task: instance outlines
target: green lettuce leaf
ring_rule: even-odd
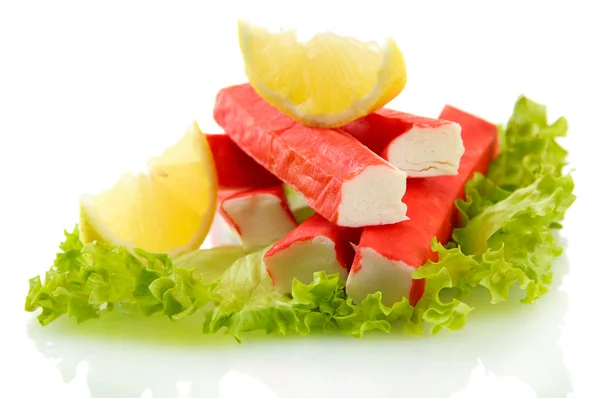
[[[190,269],[195,269],[198,274],[202,274],[203,281],[210,282],[217,280],[234,262],[248,254],[242,246],[228,245],[230,246],[222,246],[204,250],[198,250],[187,253],[173,260],[174,266]]]
[[[309,207],[304,197],[287,184],[283,184],[283,188],[286,199],[289,207],[292,212],[297,223],[301,223],[310,217],[315,214],[315,211]]]
[[[214,290],[216,307],[206,321],[205,332],[215,332],[223,328],[240,342],[243,332],[262,331],[268,334],[296,334],[305,335],[310,333],[336,331],[360,337],[369,330],[390,331],[392,322],[402,319],[409,320],[413,310],[406,299],[389,308],[382,304],[380,293],[372,294],[360,304],[354,304],[347,296],[344,289],[344,282],[336,275],[327,275],[322,272],[315,273],[312,283],[304,284],[295,279],[293,283],[291,297],[279,293],[275,290],[262,260],[265,250],[241,258],[227,270]]]
[[[439,258],[437,262],[429,262],[415,271],[412,275],[414,279],[426,279],[424,295],[416,305],[409,327],[412,331],[419,332],[425,327],[430,327],[430,331],[435,334],[444,329],[457,330],[465,325],[467,315],[474,309],[461,300],[469,296],[472,287],[467,279],[471,272],[478,264],[474,258],[463,254],[459,248],[446,248],[434,239],[432,247],[438,254]],[[454,297],[443,297],[445,293],[454,293]]]
[[[566,136],[568,127],[567,120],[563,116],[549,126],[545,106],[539,104],[526,97],[522,96],[517,101],[514,107],[513,113],[507,124],[506,128],[500,130],[500,135],[503,145],[501,154],[492,162],[487,173],[486,177],[499,187],[508,191],[513,191],[531,185],[542,174],[550,174],[555,177],[561,176],[563,168],[566,164],[567,151],[557,142],[555,138]]]
[[[502,152],[489,168],[487,176],[477,174],[466,185],[466,200],[458,200],[456,205],[461,215],[460,226],[453,231],[453,241],[445,248],[434,242],[432,248],[439,254],[439,261],[427,264],[415,271],[413,278],[426,280],[426,289],[423,297],[417,305],[412,320],[415,329],[429,327],[434,334],[443,329],[455,330],[464,326],[467,315],[473,308],[468,305],[470,291],[477,286],[488,289],[492,304],[508,300],[511,286],[516,285],[524,292],[522,303],[530,303],[544,295],[552,281],[551,262],[562,253],[551,232],[564,219],[566,211],[576,199],[573,193],[574,184],[571,175],[562,175],[567,153],[554,138],[566,135],[567,124],[563,117],[548,125],[545,107],[521,96],[505,129],[500,129]],[[454,294],[448,300],[441,299],[449,290]]]
[[[206,282],[197,270],[201,269],[207,275],[211,275],[211,267],[221,270],[229,265],[243,254],[237,248],[220,248],[194,253],[178,261],[187,267],[175,266],[167,254],[153,254],[137,248],[133,254],[121,247],[106,243],[96,242],[84,245],[80,240],[77,226],[72,233],[65,233],[67,239],[61,245],[52,268],[46,273],[43,283],[39,276],[31,279],[29,283],[30,287],[26,300],[25,310],[32,312],[41,308],[38,319],[43,326],[64,314],[74,317],[78,323],[99,317],[102,312],[111,311],[116,307],[125,311],[138,312],[146,316],[158,313],[176,319],[190,315],[210,302],[215,283]]]
[[[552,225],[563,220],[566,210],[574,202],[573,189],[573,181],[570,175],[566,176],[554,177],[551,167],[542,170],[537,179],[529,185],[515,190],[502,200],[498,201],[494,199],[492,195],[503,196],[504,191],[499,188],[491,191],[486,195],[479,190],[478,182],[482,176],[475,177],[467,186],[466,191],[467,201],[458,204],[462,217],[463,228],[456,228],[453,232],[453,238],[467,254],[483,254],[489,247],[498,248],[507,238],[511,239],[517,236],[524,236],[547,229]],[[477,208],[475,212],[471,207]]]

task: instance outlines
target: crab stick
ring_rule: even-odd
[[[271,244],[282,238],[297,226],[295,219],[286,202],[282,185],[273,187],[253,190],[241,191],[221,200],[220,212],[230,226],[236,230],[244,246],[249,247],[263,247]]]
[[[455,122],[422,117],[389,109],[382,109],[338,129],[353,136],[370,149],[398,168],[405,171],[409,177],[429,177],[443,175],[456,175],[461,157],[464,152],[461,136],[461,126]],[[223,188],[232,188],[236,187],[257,188],[275,185],[278,179],[243,152],[227,135],[218,134],[212,135],[208,134],[207,138],[212,151],[216,166],[219,184]]]
[[[282,293],[290,293],[294,278],[305,284],[312,282],[314,272],[324,271],[328,274],[336,273],[345,280],[354,256],[354,250],[351,243],[357,243],[360,233],[360,229],[341,227],[331,223],[316,213],[297,227],[266,252],[263,259],[267,270],[273,282],[274,287]]]
[[[339,129],[352,135],[373,151],[400,169],[406,171],[409,177],[430,177],[444,175],[457,175],[460,159],[464,152],[460,124],[452,121],[426,118],[389,109],[381,109],[349,124]]]
[[[217,173],[218,184],[220,189],[243,188],[260,188],[273,186],[281,183],[276,177],[243,152],[229,137],[223,134],[205,134],[211,150]]]
[[[407,297],[412,305],[416,304],[422,295],[424,288],[424,280],[413,280],[411,276],[414,270],[430,260],[437,261],[437,255],[431,251],[431,242],[434,236],[442,245],[448,242],[457,219],[454,203],[456,199],[464,196],[465,183],[477,172],[485,173],[489,164],[495,155],[498,137],[496,126],[450,106],[446,106],[439,118],[454,121],[461,124],[465,151],[461,161],[458,175],[437,177],[425,179],[409,179],[404,199],[408,206],[409,220],[399,224],[364,228],[347,283],[347,293],[354,301],[361,301],[370,293],[381,291],[385,304],[391,304]]]
[[[333,130],[311,128],[303,125],[284,115],[261,98],[249,84],[223,88],[218,95],[214,112],[215,119],[236,144],[257,162],[305,197],[309,206],[329,221],[340,226],[357,227],[398,223],[406,219],[406,207],[402,200],[406,187],[406,174],[375,154],[353,137]]]

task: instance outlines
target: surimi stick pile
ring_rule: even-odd
[[[342,226],[359,227],[370,225],[392,224],[406,219],[406,207],[402,200],[406,187],[406,173],[398,169],[371,151],[357,140],[349,135],[332,130],[311,128],[303,125],[282,114],[256,94],[250,84],[222,89],[218,96],[214,112],[215,119],[235,143],[258,163],[302,194],[312,208],[329,221]]]
[[[563,251],[552,229],[559,227],[575,197],[571,173],[564,173],[568,152],[556,141],[569,130],[564,117],[549,123],[545,106],[520,95],[504,128],[447,105],[439,115],[426,117],[393,109],[392,102],[404,89],[408,78],[404,57],[394,39],[364,41],[326,31],[300,38],[295,30],[272,30],[238,20],[238,37],[247,83],[221,88],[211,110],[220,130],[206,135],[194,121],[181,139],[147,162],[146,172],[128,172],[110,189],[80,198],[80,223],[66,238],[48,273],[31,279],[24,309],[39,312],[38,319],[44,325],[65,314],[81,322],[122,307],[145,316],[160,314],[176,320],[202,311],[204,333],[231,333],[239,342],[243,333],[258,331],[283,335],[333,331],[360,337],[369,330],[390,331],[400,324],[408,334],[461,329],[474,302],[468,300],[473,289],[487,289],[494,304],[514,297],[513,287],[523,291],[522,303],[530,303],[545,294],[552,279],[552,263]]]
[[[438,119],[425,118],[389,109],[381,109],[347,125],[333,129],[319,129],[305,126],[278,111],[259,96],[248,83],[222,89],[217,97],[214,118],[226,134],[208,136],[215,160],[220,187],[243,189],[232,196],[221,198],[220,212],[239,234],[245,246],[273,245],[264,255],[264,263],[275,287],[281,292],[290,293],[294,278],[308,284],[314,272],[338,273],[347,283],[347,294],[358,303],[370,293],[381,291],[384,303],[394,303],[406,296],[414,306],[423,294],[423,280],[412,280],[411,273],[436,255],[431,250],[432,238],[446,244],[457,220],[453,201],[463,196],[464,186],[476,171],[484,173],[498,151],[497,131],[494,125],[448,105]],[[297,226],[281,189],[282,182],[288,184],[306,199],[307,203],[317,214]]]

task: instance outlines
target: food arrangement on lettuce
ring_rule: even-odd
[[[504,128],[448,104],[436,118],[418,116],[385,107],[406,85],[406,70],[403,55],[391,38],[382,47],[329,33],[320,33],[305,43],[298,42],[293,31],[273,33],[241,21],[237,29],[249,83],[222,88],[216,99],[213,116],[225,134],[203,134],[195,122],[179,142],[148,162],[147,173],[127,173],[110,190],[80,198],[80,224],[67,236],[46,276],[31,278],[25,309],[37,313],[42,326],[66,314],[79,322],[95,319],[100,323],[106,311],[123,311],[178,319],[189,316],[204,316],[204,333],[230,333],[239,341],[246,332],[259,331],[279,334],[342,333],[361,337],[369,330],[388,332],[395,329],[414,334],[461,329],[473,308],[469,299],[473,289],[487,289],[491,303],[514,299],[530,304],[545,294],[552,281],[552,261],[563,252],[553,235],[575,198],[573,180],[565,170],[567,152],[555,140],[568,132],[565,118],[548,123],[545,106],[521,96]],[[216,216],[224,219],[240,243],[200,249]]]

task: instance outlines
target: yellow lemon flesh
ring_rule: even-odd
[[[217,198],[217,184],[214,162],[206,139],[196,123],[190,126],[181,140],[166,150],[161,156],[148,161],[148,173],[127,173],[111,188],[95,196],[84,195],[80,200],[80,227],[82,240],[87,243],[96,240],[105,241],[131,248],[140,248],[153,252],[166,252],[174,257],[196,249],[201,245],[207,235],[215,213]]]
[[[254,89],[266,100],[282,112],[304,124],[315,127],[333,128],[343,125],[377,110],[393,99],[404,89],[406,82],[406,70],[404,58],[393,39],[388,39],[383,46],[373,42],[362,42],[353,38],[340,36],[332,33],[319,33],[306,43],[298,42],[295,31],[285,31],[273,33],[244,21],[238,21],[239,44],[244,58],[246,75]]]

